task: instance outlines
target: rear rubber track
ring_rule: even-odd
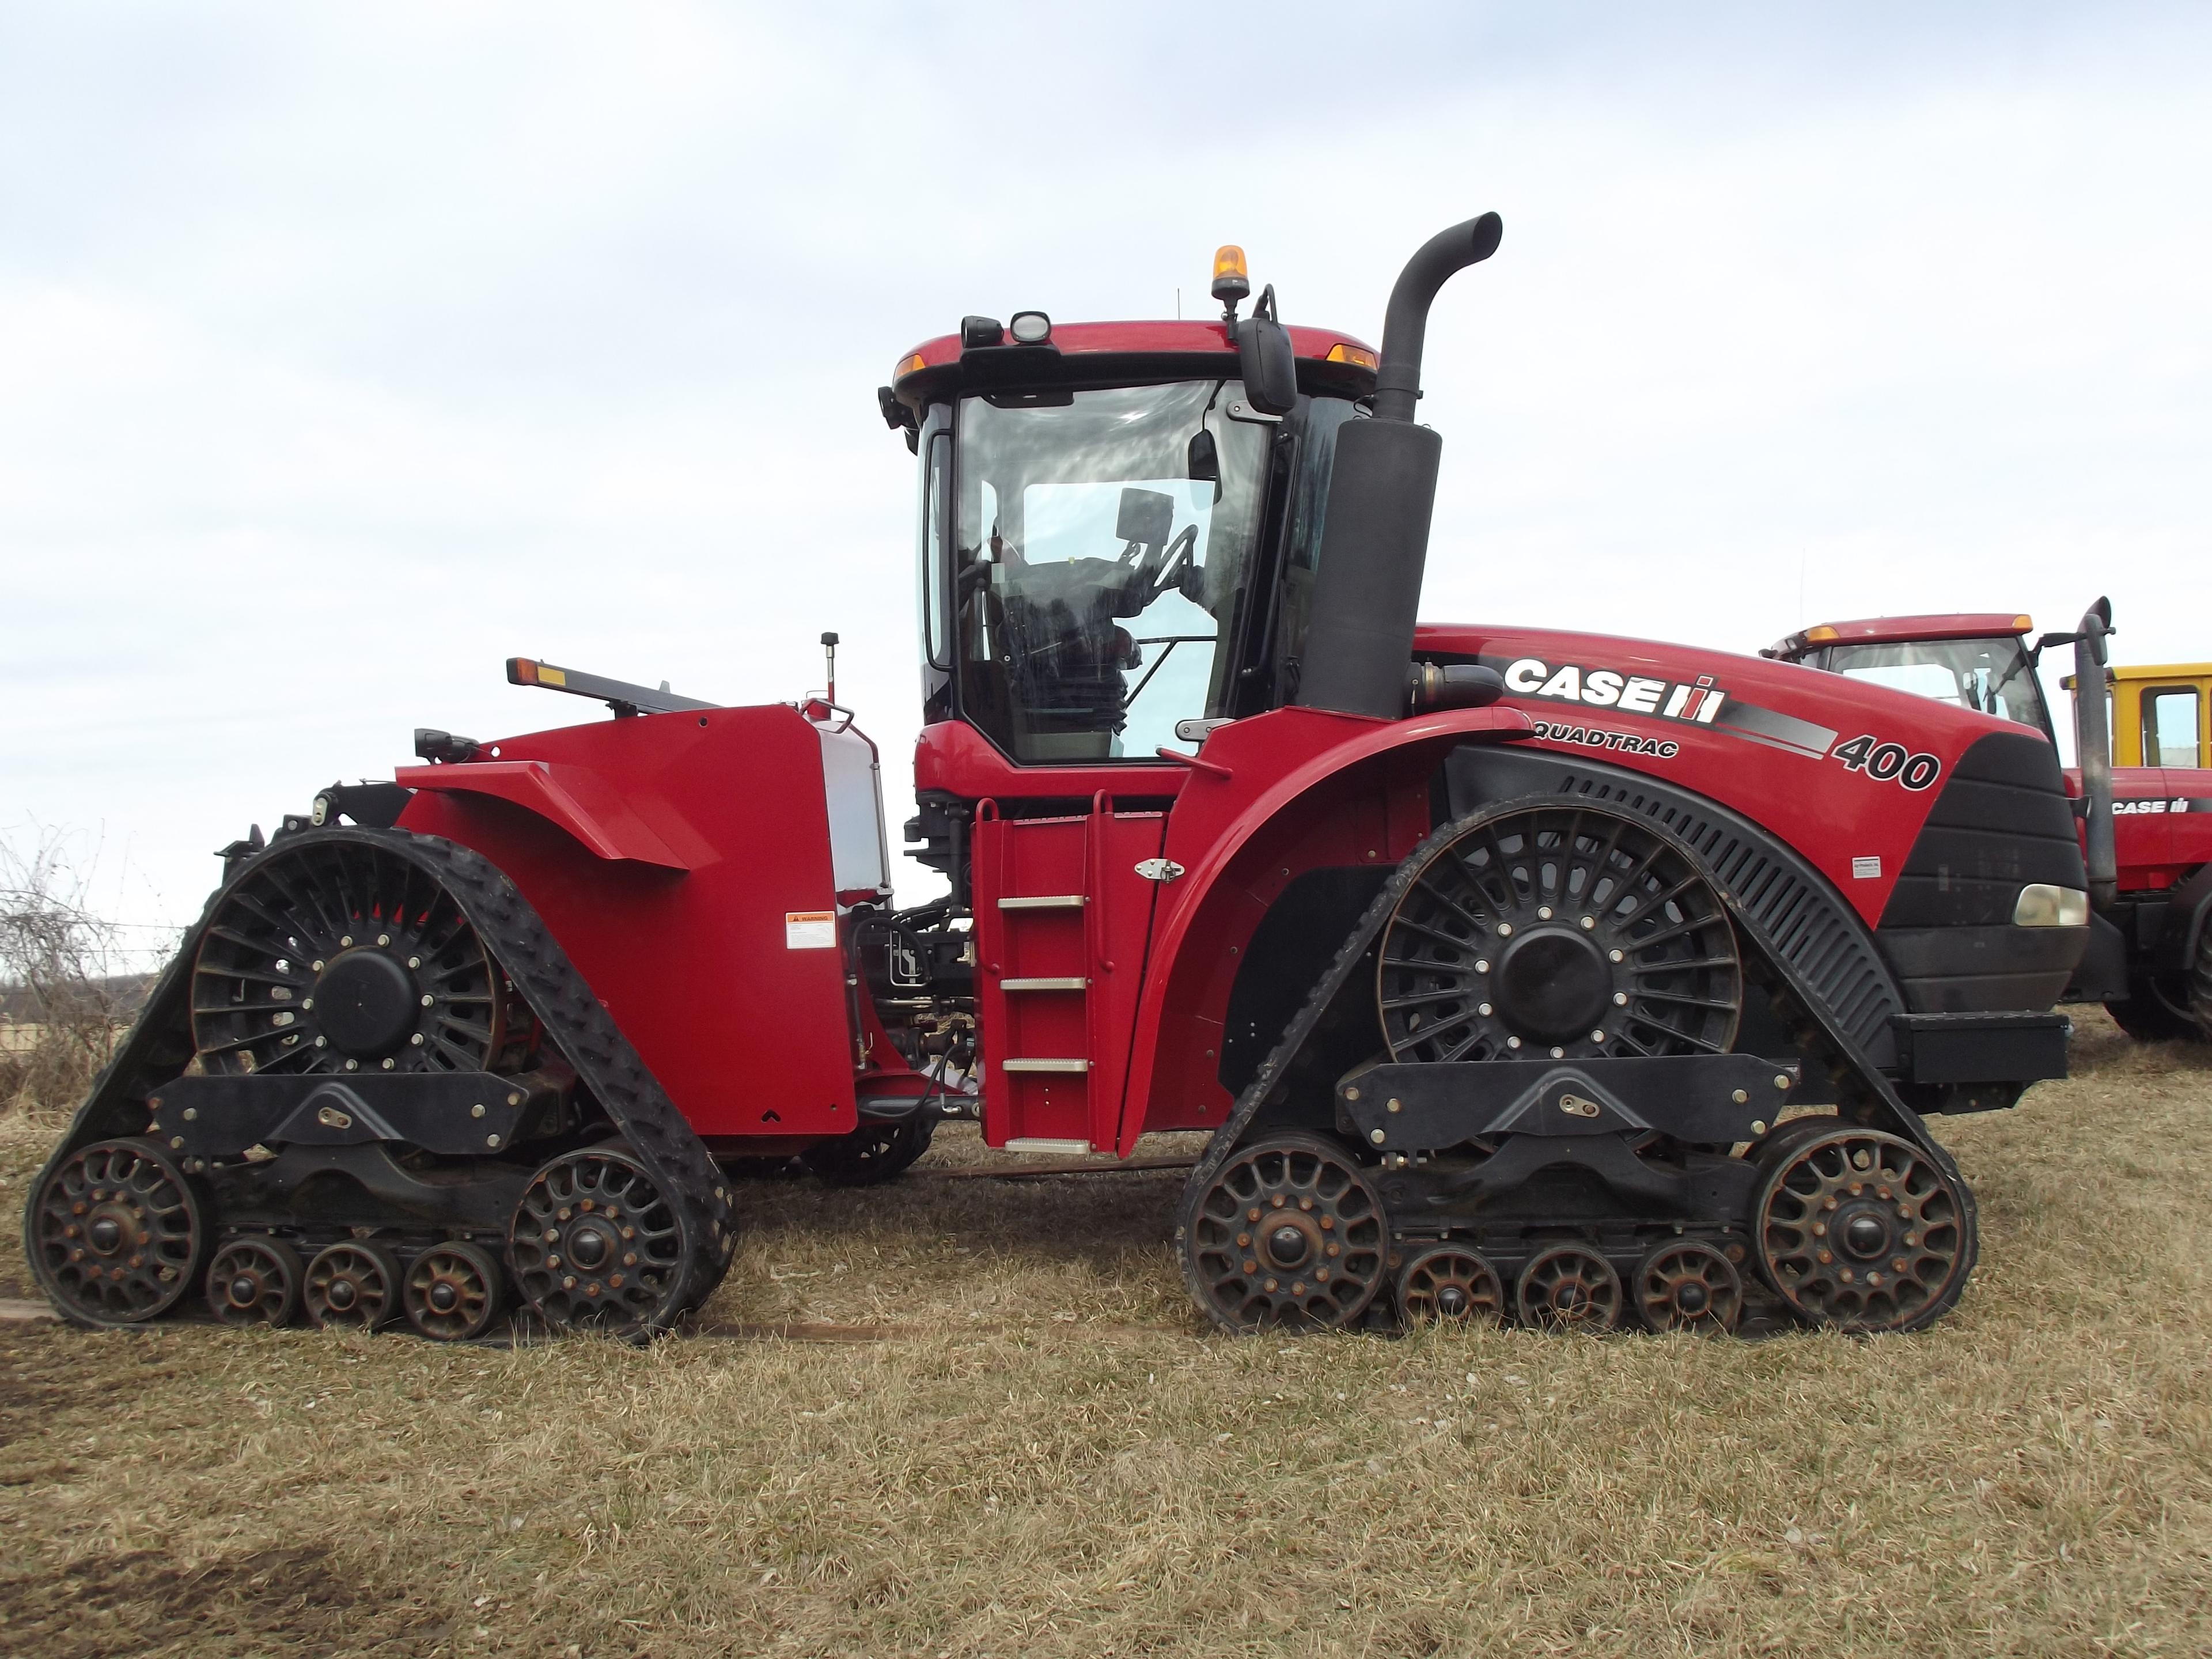
[[[607,1119],[673,1201],[687,1233],[686,1264],[678,1286],[664,1304],[654,1327],[665,1329],[703,1303],[723,1277],[736,1243],[736,1219],[726,1182],[697,1136],[513,881],[485,857],[447,840],[401,830],[343,826],[279,836],[258,859],[291,850],[305,838],[369,845],[414,864],[444,885]],[[235,870],[215,893],[162,975],[125,1043],[102,1073],[33,1186],[25,1218],[25,1245],[41,1285],[64,1316],[86,1323],[48,1281],[33,1230],[35,1208],[52,1176],[71,1153],[100,1140],[143,1138],[153,1118],[147,1098],[184,1072],[194,1055],[189,991],[199,945],[225,895],[254,867],[251,860]],[[211,1210],[204,1183],[198,1183],[211,1240],[224,1237],[224,1218]],[[412,1230],[412,1218],[395,1216],[393,1227]]]

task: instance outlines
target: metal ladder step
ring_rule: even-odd
[[[1083,894],[1009,897],[1001,897],[998,902],[999,908],[1003,911],[1080,908],[1087,905],[1088,896]]]
[[[1088,1059],[1037,1058],[1034,1059],[1006,1059],[1000,1063],[1005,1072],[1017,1073],[1085,1073],[1091,1068]]]
[[[1007,977],[1000,981],[1002,990],[1008,992],[1079,992],[1087,989],[1091,981],[1085,976],[1044,976],[1041,977]]]

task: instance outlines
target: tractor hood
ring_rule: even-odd
[[[1414,654],[1425,661],[1476,663],[1497,671],[1506,683],[1504,700],[1536,722],[1533,744],[1651,775],[1707,796],[1776,832],[1814,860],[1870,923],[1879,920],[1937,793],[1977,744],[2021,745],[2022,763],[2049,771],[2048,789],[2062,787],[2048,744],[2011,722],[1795,665],[1663,642],[1558,630],[1429,623],[1416,630]]]

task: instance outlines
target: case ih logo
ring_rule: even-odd
[[[1567,664],[1553,668],[1539,659],[1527,658],[1514,660],[1503,672],[1508,692],[1626,712],[1711,725],[1726,702],[1725,690],[1716,685],[1711,676],[1702,676],[1693,684],[1682,684]]]

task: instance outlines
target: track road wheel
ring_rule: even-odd
[[[565,1154],[541,1167],[526,1191],[510,1224],[509,1245],[520,1291],[535,1310],[556,1329],[589,1328],[637,1337],[666,1328],[690,1249],[678,1209],[634,1153],[617,1143]]]
[[[1957,1302],[1977,1254],[1973,1226],[1959,1176],[1920,1147],[1890,1133],[1855,1127],[1838,1127],[1785,1146],[1763,1162],[1768,1170],[1754,1207],[1759,1266],[1773,1288],[1807,1321],[1856,1332],[1913,1330],[1932,1322]]]
[[[1240,1332],[1273,1326],[1343,1327],[1353,1322],[1370,1304],[1387,1277],[1388,1232],[1381,1199],[1346,1149],[1321,1135],[1286,1132],[1234,1150],[1213,1178],[1188,1201],[1182,1233],[1185,1276],[1200,1306],[1218,1325]]]
[[[186,1178],[161,1152],[142,1140],[121,1139],[93,1143],[66,1158],[43,1185],[25,1230],[34,1271],[62,1313],[92,1326],[112,1326],[145,1322],[166,1313],[198,1283],[208,1233],[199,1199]]]
[[[823,1182],[836,1187],[866,1187],[887,1182],[904,1171],[927,1152],[932,1141],[937,1114],[927,1108],[896,1122],[867,1122],[850,1135],[815,1144],[799,1155],[804,1166]]]
[[[1635,1270],[1631,1288],[1637,1311],[1649,1328],[1659,1332],[1686,1330],[1711,1334],[1734,1331],[1742,1313],[1742,1285],[1737,1269],[1718,1249],[1698,1240],[1676,1239],[1663,1243],[1650,1251]]]
[[[1485,1257],[1470,1249],[1447,1243],[1427,1249],[1411,1257],[1401,1270],[1396,1289],[1401,1316],[1408,1324],[1496,1325],[1502,1322],[1505,1306],[1505,1292],[1498,1273]]]
[[[409,1267],[401,1295],[408,1320],[424,1335],[437,1340],[468,1340],[483,1334],[501,1310],[504,1277],[498,1262],[489,1252],[468,1242],[448,1242],[423,1251]]]
[[[215,1253],[206,1279],[206,1297],[215,1317],[227,1324],[241,1327],[259,1324],[278,1327],[289,1323],[300,1310],[305,1273],[299,1254],[287,1242],[270,1237],[240,1237],[222,1245]]]
[[[1623,1297],[1620,1276],[1603,1256],[1587,1246],[1562,1243],[1539,1253],[1522,1271],[1516,1291],[1518,1310],[1523,1323],[1562,1330],[1595,1331],[1611,1328],[1619,1320]]]
[[[401,1279],[397,1261],[390,1251],[376,1244],[348,1241],[331,1245],[318,1254],[307,1267],[303,1298],[310,1319],[319,1328],[356,1328],[373,1331],[398,1314]]]

